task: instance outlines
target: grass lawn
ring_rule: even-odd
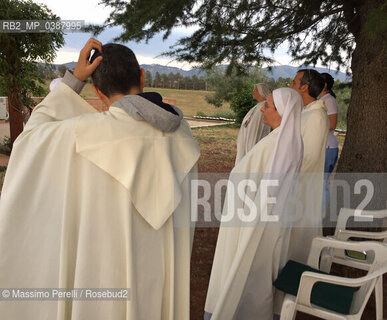
[[[180,108],[183,112],[185,116],[195,116],[199,112],[203,113],[208,116],[224,116],[228,114],[232,113],[228,103],[219,108],[216,107],[207,103],[205,99],[205,95],[212,93],[208,91],[192,90],[164,89],[163,88],[145,88],[144,91],[146,92],[153,91],[157,92],[161,94],[163,98],[168,99],[176,99],[176,106]],[[88,97],[96,97],[96,95],[91,85],[92,84],[87,83],[81,92],[80,95],[85,98]]]
[[[183,112],[185,116],[196,116],[198,112],[203,113],[208,116],[221,116],[226,117],[226,115],[232,114],[229,103],[225,103],[222,107],[218,108],[210,104],[206,101],[205,96],[212,93],[211,91],[195,90],[181,90],[175,89],[153,88],[145,88],[144,90],[145,92],[154,91],[160,93],[163,98],[168,99],[176,99],[176,106],[180,108]],[[98,96],[95,93],[93,88],[90,83],[86,83],[80,94],[83,98],[96,97]],[[48,86],[50,85],[50,81],[46,80],[44,87],[48,90]]]
[[[195,116],[199,112],[203,113],[208,116],[214,116],[220,113],[230,113],[231,111],[228,103],[219,108],[209,104],[205,99],[205,95],[212,93],[207,91],[193,90],[161,89],[163,88],[145,88],[144,92],[145,91],[155,91],[161,94],[163,98],[170,99],[175,99],[177,106],[183,111],[184,115],[189,116]]]
[[[199,144],[201,152],[201,155],[199,159],[198,168],[199,172],[204,172],[208,173],[213,172],[226,173],[230,172],[234,165],[236,154],[236,141],[239,129],[233,125],[226,125],[222,126],[197,128],[192,129],[193,136]]]
[[[154,88],[145,88],[144,91],[146,92],[153,91],[157,92],[161,94],[163,98],[168,99],[172,99],[176,100],[176,106],[180,108],[183,112],[185,116],[196,116],[198,112],[199,112],[208,116],[229,117],[233,114],[229,106],[229,103],[225,103],[222,107],[218,108],[210,104],[205,100],[205,96],[212,93],[211,91],[193,90],[180,90],[176,89]],[[83,98],[92,97],[97,97],[90,83],[87,83],[83,89],[80,94]],[[48,91],[50,81],[46,80],[44,85]]]

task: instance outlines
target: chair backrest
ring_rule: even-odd
[[[379,242],[365,241],[357,242],[359,251],[364,251],[368,253],[372,253],[374,258],[367,275],[373,274],[379,270],[383,268],[385,269],[387,264],[387,245]],[[363,311],[374,288],[376,281],[379,279],[376,277],[367,282],[360,287],[354,294],[353,300],[351,308],[351,314],[355,314]]]
[[[371,222],[375,219],[387,219],[387,209],[379,210],[362,210],[346,208],[341,208],[338,219],[335,231],[335,236],[337,237],[341,230],[347,230],[348,220],[352,217],[358,218],[362,221],[367,222]],[[379,233],[377,240],[383,240],[384,243],[387,243],[387,231],[383,231],[381,232],[376,232]],[[376,235],[370,234],[370,239],[375,239]]]
[[[350,240],[373,240],[382,242],[387,244],[387,230],[383,231],[369,231],[347,230],[348,222],[351,217],[361,217],[362,221],[371,222],[375,219],[382,219],[387,222],[387,209],[383,210],[363,210],[358,212],[356,209],[342,208],[340,211],[338,220],[335,232],[335,238],[339,240],[345,241]],[[360,259],[353,259],[353,265],[359,264],[357,266],[363,265],[362,269],[367,270],[373,259],[373,255],[368,253],[363,261]],[[335,257],[339,257],[343,259],[350,259],[344,250],[335,249],[333,254]]]

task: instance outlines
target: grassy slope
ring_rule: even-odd
[[[173,89],[151,88],[145,88],[145,91],[155,91],[161,94],[163,98],[176,100],[177,107],[181,108],[185,116],[193,116],[197,114],[197,112],[201,112],[207,115],[213,115],[217,112],[222,111],[231,111],[228,104],[220,108],[216,108],[205,101],[205,96],[211,92],[196,90],[181,90]]]
[[[197,115],[197,112],[200,112],[210,116],[214,115],[220,112],[226,112],[230,113],[231,111],[228,103],[220,108],[215,107],[206,102],[205,95],[212,93],[207,91],[193,90],[180,90],[174,89],[152,88],[145,88],[145,92],[151,91],[155,91],[159,93],[166,99],[175,99],[177,107],[179,107],[183,112],[185,116],[193,116]],[[81,92],[80,95],[85,98],[88,97],[96,97],[96,95],[91,85],[92,84],[87,83]],[[50,81],[46,80],[46,87],[48,88]]]

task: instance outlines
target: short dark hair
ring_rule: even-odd
[[[336,98],[336,96],[332,89],[332,88],[334,84],[334,78],[328,73],[321,73],[321,77],[322,76],[324,80],[327,85],[327,90],[332,96]]]
[[[320,73],[313,69],[300,69],[297,73],[302,72],[304,73],[302,79],[301,77],[300,85],[303,85],[308,84],[308,92],[310,96],[316,99],[321,92],[324,88],[325,83],[324,79],[321,75]]]
[[[91,75],[93,83],[102,93],[109,97],[115,94],[128,94],[132,88],[140,88],[140,68],[137,60],[132,50],[123,45],[110,43],[102,46],[102,54],[96,49],[89,62],[93,62],[95,58],[102,55],[103,59],[99,65]]]

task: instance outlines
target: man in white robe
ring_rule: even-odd
[[[301,117],[301,122],[302,134],[304,145],[304,153],[303,164],[301,169],[299,185],[297,189],[297,209],[298,217],[295,221],[292,231],[289,248],[290,252],[290,258],[302,263],[306,263],[311,243],[313,238],[318,236],[322,236],[322,221],[323,219],[321,209],[323,193],[324,177],[325,149],[327,139],[329,131],[329,120],[324,102],[316,99],[324,87],[325,82],[321,75],[316,71],[312,69],[303,69],[299,70],[290,86],[301,94],[303,100],[304,106]]]
[[[253,148],[255,144],[270,133],[270,126],[264,124],[261,109],[270,93],[269,89],[264,83],[254,84],[254,88],[252,94],[254,98],[259,103],[252,108],[251,108],[245,116],[243,120],[238,134],[237,143],[237,153],[235,163],[235,165]]]
[[[190,226],[190,194],[189,185],[190,173],[195,170],[199,154],[198,144],[193,140],[190,129],[177,108],[164,104],[158,94],[142,93],[144,74],[131,50],[121,45],[110,44],[103,46],[98,40],[90,39],[82,51],[73,75],[67,73],[63,80],[35,109],[23,132],[15,142],[5,180],[0,203],[0,288],[122,288],[127,289],[128,299],[113,299],[88,301],[67,299],[50,301],[12,300],[12,296],[0,302],[0,318],[14,320],[58,320],[111,319],[118,320],[189,319],[189,289],[192,230]],[[91,73],[98,96],[111,108],[99,114],[78,95],[86,80]],[[93,48],[96,52],[89,63],[88,59]]]

